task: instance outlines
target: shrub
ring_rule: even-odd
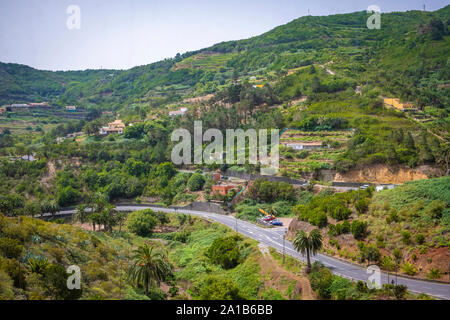
[[[261,202],[271,203],[279,201],[293,201],[296,197],[296,193],[294,187],[290,184],[283,182],[274,182],[262,179],[257,179],[254,183],[248,190],[248,194],[251,199]]]
[[[329,269],[322,267],[318,266],[314,266],[309,276],[311,282],[311,286],[313,290],[317,291],[320,297],[324,299],[330,299],[330,287],[332,283],[333,279],[332,273]],[[315,269],[319,269],[316,272]]]
[[[351,225],[351,232],[355,238],[356,239],[363,239],[366,237],[367,233],[367,223],[362,221],[354,220]]]
[[[402,271],[408,275],[412,276],[416,274],[417,272],[417,270],[414,265],[407,262],[405,262],[402,266]]]
[[[326,226],[328,221],[327,217],[325,212],[321,211],[320,208],[316,208],[312,210],[306,205],[297,205],[293,210],[294,214],[296,214],[300,220],[305,221],[307,221],[313,225],[320,227],[320,228]]]
[[[312,211],[310,216],[309,219],[309,223],[320,228],[324,227],[326,226],[328,221],[325,213],[318,210],[313,210],[315,211]]]
[[[187,183],[187,185],[190,191],[197,191],[202,190],[203,187],[206,181],[205,177],[200,173],[194,173],[189,179]]]
[[[67,280],[69,276],[66,271],[65,268],[59,265],[50,265],[46,270],[43,278],[44,282],[44,286],[47,295],[57,300],[75,300],[80,298],[82,294],[82,289],[76,289],[70,290],[67,286]]]
[[[378,262],[380,259],[381,255],[379,249],[373,245],[366,245],[368,246],[364,246],[361,253],[361,260],[363,261],[367,260],[369,262]]]
[[[358,200],[355,205],[356,211],[357,209],[358,214],[361,214],[366,213],[369,207],[369,202],[367,198],[363,198],[359,200]]]
[[[336,247],[339,251],[340,247],[339,243],[337,239],[330,239],[329,242],[329,244],[335,247]]]
[[[404,285],[398,285],[394,286],[394,294],[397,299],[403,299],[407,292],[407,287]]]
[[[428,279],[437,279],[441,278],[441,274],[440,270],[433,268],[431,268],[428,273],[427,276]]]
[[[222,238],[217,238],[211,245],[207,251],[206,256],[210,259],[212,263],[220,265],[225,269],[229,269],[233,268],[238,265],[239,261],[240,251],[238,242],[242,239],[238,236],[232,236],[228,237]]]
[[[402,242],[407,245],[409,245],[411,242],[411,234],[407,231],[403,231],[402,234]]]
[[[233,280],[228,278],[223,278],[215,276],[209,276],[195,287],[198,294],[198,298],[201,300],[242,300],[243,298],[240,293],[239,288]]]
[[[65,188],[58,190],[57,195],[57,201],[60,206],[68,206],[76,203],[78,200],[80,196],[80,192],[72,187],[70,186],[65,187]]]
[[[344,300],[347,298],[347,294],[350,289],[352,289],[352,282],[349,280],[341,277],[337,277],[335,276],[329,288],[330,296],[335,300]]]
[[[435,200],[429,204],[427,208],[426,213],[428,215],[432,218],[437,220],[441,218],[442,218],[442,214],[445,209],[446,209],[447,205],[447,203],[443,201],[439,200]]]
[[[384,256],[381,260],[381,266],[384,270],[391,271],[395,271],[396,267],[396,263],[388,256]]]
[[[137,211],[130,214],[127,219],[126,224],[128,230],[140,236],[148,236],[152,234],[153,229],[157,224],[158,222],[154,215],[154,212],[151,210],[145,210],[143,211]]]
[[[415,241],[420,245],[424,243],[425,241],[425,236],[422,234],[417,234],[415,238]]]
[[[155,300],[159,301],[166,300],[167,298],[167,294],[159,288],[155,287],[150,287],[152,288],[149,288],[148,296],[150,300]]]
[[[336,206],[330,213],[331,217],[332,217],[337,220],[344,220],[348,218],[351,215],[352,211],[346,207],[342,205],[340,206]]]
[[[23,250],[23,247],[18,240],[5,237],[6,238],[0,238],[0,251],[4,257],[11,259],[18,259],[21,254]]]
[[[11,278],[2,270],[0,270],[0,300],[14,300],[13,282]]]
[[[345,234],[350,232],[350,224],[347,220],[342,223],[340,223],[336,224],[336,232],[338,235]]]

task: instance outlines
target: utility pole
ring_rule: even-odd
[[[283,264],[282,262],[283,266],[285,262],[285,241],[287,230],[286,230],[283,235]]]
[[[237,234],[238,230],[238,225],[237,221],[238,223],[237,214],[235,217],[235,231]]]

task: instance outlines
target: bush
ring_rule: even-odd
[[[414,265],[407,262],[406,262],[402,265],[402,269],[405,274],[412,276],[416,274],[417,272],[417,270]]]
[[[259,202],[273,203],[279,201],[291,201],[295,200],[296,196],[296,192],[292,185],[284,182],[274,182],[262,179],[257,179],[254,183],[248,190],[248,194],[250,198]]]
[[[432,219],[436,219],[437,220],[442,218],[442,214],[445,209],[446,209],[447,205],[448,204],[443,201],[439,200],[435,200],[429,204],[427,210],[426,209],[426,214],[430,216]]]
[[[329,269],[322,267],[314,266],[309,276],[311,282],[311,286],[313,290],[317,291],[320,297],[324,299],[330,299],[330,287],[332,283],[333,279],[332,273]],[[315,269],[319,269],[316,272]]]
[[[351,225],[351,232],[355,238],[356,239],[363,239],[366,237],[367,233],[367,223],[362,221],[354,220]]]
[[[397,299],[403,299],[407,292],[407,287],[404,285],[398,285],[394,286],[394,294]]]
[[[140,236],[148,236],[152,234],[153,228],[157,225],[158,221],[155,217],[153,210],[145,210],[141,211],[137,211],[130,214],[127,219],[126,224],[128,230]]]
[[[75,204],[79,199],[80,197],[80,192],[72,187],[70,186],[65,187],[65,188],[58,190],[57,195],[57,201],[59,205],[63,207]]]
[[[23,250],[23,247],[18,240],[5,237],[6,238],[0,238],[0,251],[4,257],[11,259],[15,259],[19,258]]]
[[[294,214],[298,216],[299,219],[303,221],[307,221],[311,224],[317,226],[321,228],[327,225],[328,222],[326,213],[320,210],[320,208],[316,208],[311,210],[309,206],[305,205],[297,205],[293,210]]]
[[[238,242],[242,239],[238,236],[233,236],[229,237],[223,238],[218,238],[214,241],[206,252],[206,256],[210,259],[212,263],[220,265],[225,269],[229,269],[233,268],[238,265],[239,261],[240,251]]]
[[[342,205],[334,207],[330,213],[331,217],[332,217],[337,220],[344,220],[348,218],[351,215],[352,211],[346,207]]]
[[[407,245],[409,245],[411,242],[411,234],[407,231],[403,231],[402,234],[402,242]]]
[[[198,294],[198,298],[201,300],[243,300],[239,288],[233,280],[228,278],[223,278],[215,276],[209,276],[195,287]]]
[[[77,289],[69,290],[67,286],[67,280],[69,276],[66,271],[65,268],[59,265],[51,265],[46,268],[43,279],[44,281],[44,286],[47,295],[57,300],[75,300],[80,298],[82,294],[82,289]]]
[[[149,289],[148,296],[150,300],[156,300],[160,301],[168,299],[167,298],[167,294],[163,292],[160,288],[152,287],[150,288]]]
[[[440,270],[433,268],[431,268],[428,273],[427,276],[428,279],[437,279],[441,278],[441,274]]]
[[[190,191],[197,191],[202,190],[203,187],[206,181],[205,177],[202,174],[198,173],[194,173],[189,179],[187,183],[187,185]]]
[[[352,282],[349,280],[341,277],[337,277],[335,276],[329,288],[330,295],[332,299],[337,300],[344,300],[347,298],[347,294],[352,287]]]
[[[338,235],[345,234],[350,232],[350,224],[347,220],[342,223],[340,223],[336,224],[336,232]]]
[[[361,214],[366,213],[369,207],[369,202],[367,198],[363,198],[359,200],[358,200],[355,205],[356,211],[357,209],[358,214]]]
[[[367,260],[369,263],[372,262],[378,262],[380,259],[381,255],[379,249],[373,245],[366,245],[368,246],[364,246],[361,253],[361,260],[363,261]]]
[[[415,238],[415,241],[418,242],[416,243],[420,245],[424,243],[425,241],[425,236],[422,234],[417,234]]]

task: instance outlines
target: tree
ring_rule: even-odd
[[[51,214],[53,218],[55,214],[60,211],[60,207],[57,201],[55,200],[46,200],[41,206],[41,212],[44,213],[51,213]]]
[[[155,216],[153,210],[144,210],[142,211],[137,211],[130,214],[127,219],[126,223],[128,230],[135,233],[140,236],[147,236],[151,234],[158,221]]]
[[[119,226],[119,232],[123,231],[122,230],[122,227],[123,223],[126,219],[127,218],[127,214],[123,212],[118,212],[116,216],[117,222],[117,223]]]
[[[116,210],[114,205],[109,204],[102,210],[101,214],[102,218],[102,223],[103,221],[105,231],[109,231],[112,232],[113,227],[117,224],[117,210]]]
[[[83,129],[83,131],[89,135],[98,135],[101,126],[101,122],[98,120],[94,120],[85,125],[85,126]]]
[[[225,269],[229,269],[233,268],[238,265],[239,261],[240,253],[238,241],[242,239],[238,236],[230,236],[232,237],[221,238],[217,238],[211,245],[205,255],[215,264],[221,265]]]
[[[132,259],[134,262],[129,271],[129,276],[131,280],[139,285],[143,284],[145,289],[145,294],[148,295],[150,285],[157,283],[159,288],[160,282],[165,280],[168,276],[172,275],[172,268],[165,256],[161,251],[154,251],[154,248],[145,243],[144,245],[135,250]]]
[[[323,243],[323,239],[319,229],[314,229],[308,235],[302,230],[297,231],[293,244],[295,249],[300,252],[304,255],[306,252],[307,260],[307,272],[309,273],[311,271],[311,267],[310,254],[315,255],[322,247]]]
[[[76,211],[75,215],[73,216],[73,220],[82,224],[83,224],[89,221],[89,217],[87,212],[86,209],[86,205],[82,204],[80,205],[78,205]]]
[[[202,189],[206,181],[205,177],[202,174],[198,173],[194,173],[190,178],[187,183],[187,185],[190,191],[198,191]]]

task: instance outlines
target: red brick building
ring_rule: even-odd
[[[214,185],[216,186],[212,186],[212,193],[218,193],[221,195],[226,196],[230,190],[235,189],[236,189],[236,187],[231,185]]]

